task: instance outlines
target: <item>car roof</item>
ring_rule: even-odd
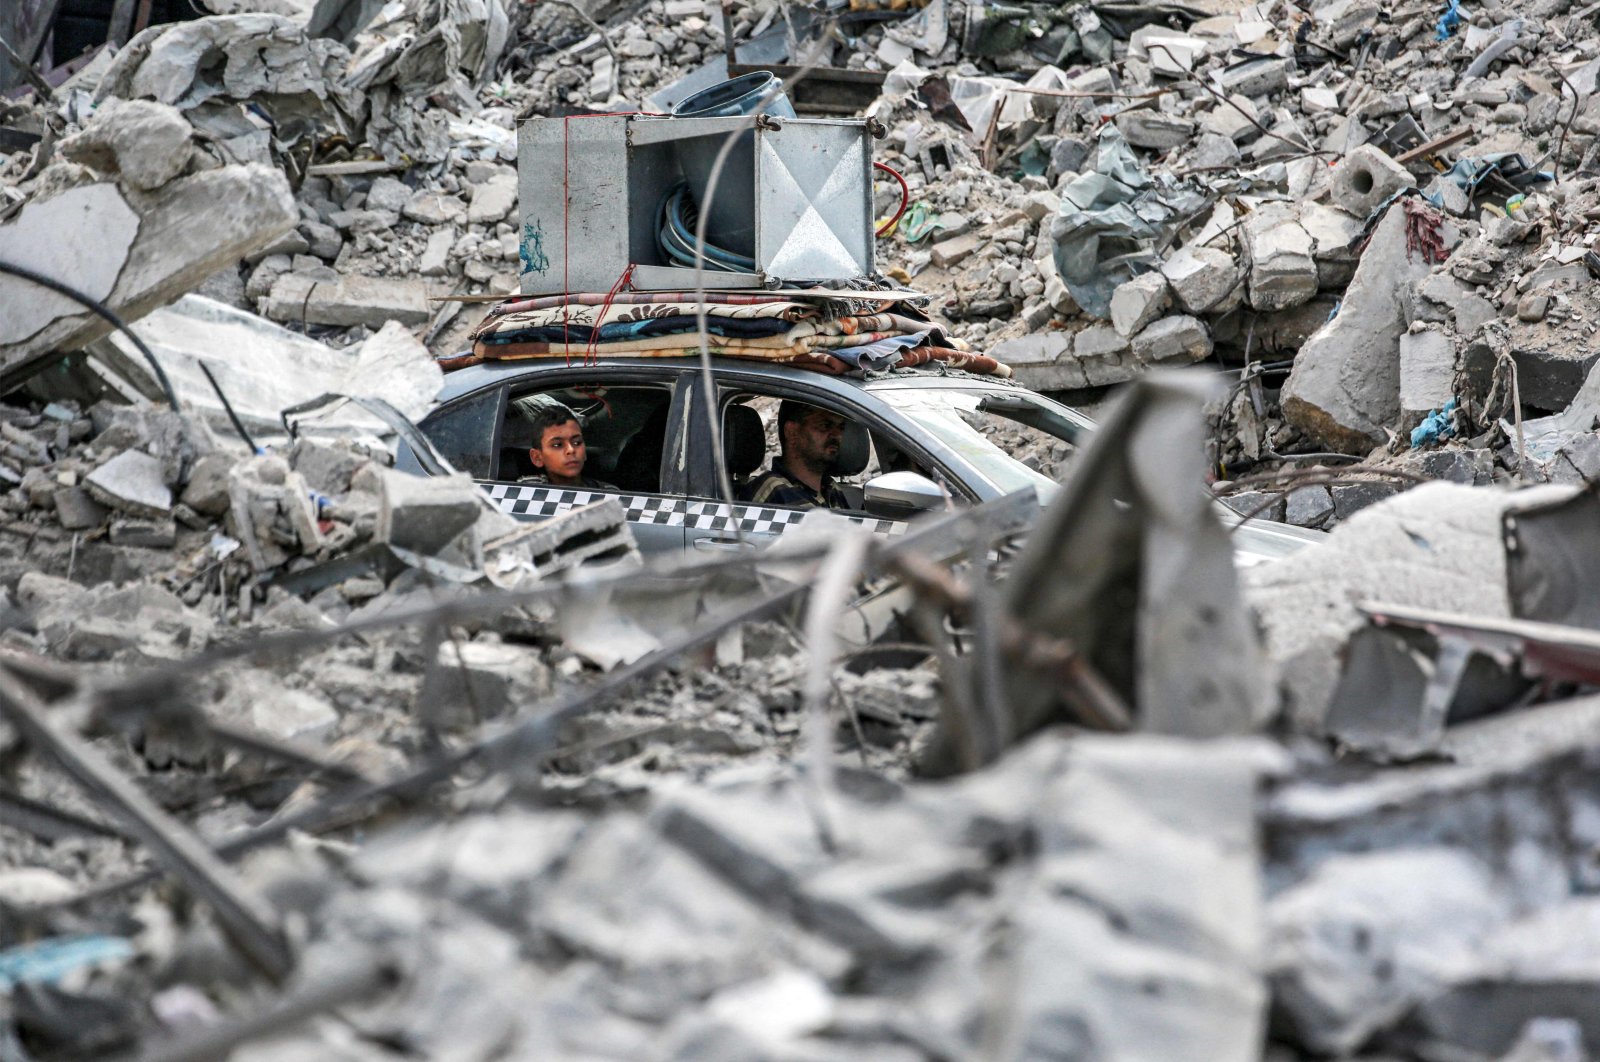
[[[1027,389],[1004,377],[975,374],[932,364],[865,375],[833,375],[780,363],[744,358],[712,357],[713,371],[723,374],[798,382],[836,392],[919,386],[979,386]],[[558,357],[527,359],[489,360],[447,373],[436,400],[444,403],[490,386],[568,368],[587,368],[602,373],[608,370],[634,370],[642,368],[693,369],[699,362],[693,358],[632,358],[612,356],[586,360],[581,358],[567,359]]]

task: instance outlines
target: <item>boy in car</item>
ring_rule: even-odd
[[[521,482],[544,483],[560,487],[617,490],[614,486],[583,474],[587,456],[582,428],[576,415],[565,405],[549,401],[536,407],[528,414],[532,429],[533,446],[528,452],[530,461],[538,472]]]

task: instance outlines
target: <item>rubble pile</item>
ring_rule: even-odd
[[[1575,1060],[1598,1057],[1600,600],[1600,378],[1595,367],[1600,49],[1589,8],[1368,2],[1067,7],[928,2],[805,10],[781,3],[207,0],[199,16],[151,27],[0,101],[0,1057],[901,1058]],[[508,307],[531,250],[518,215],[517,120],[659,111],[749,64],[783,64],[797,102],[866,112],[898,182],[878,182],[875,286],[912,285],[930,296],[890,329],[1090,402],[1119,387],[1093,438],[982,428],[1063,488],[925,517],[881,536],[818,512],[772,547],[644,564],[617,498],[521,524],[407,435],[467,346],[549,346],[573,296],[621,319],[637,292],[567,292]],[[1305,536],[1220,522],[1203,482],[1242,514],[1331,532]],[[864,322],[818,310],[850,287],[801,308],[843,336]],[[87,303],[29,276],[71,277]],[[1228,382],[1202,409],[1200,374]]]

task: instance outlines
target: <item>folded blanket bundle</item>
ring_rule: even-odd
[[[774,361],[834,373],[877,371],[934,361],[971,372],[1008,376],[1011,370],[991,357],[967,353],[960,342],[903,302],[872,298],[870,292],[853,292],[839,299],[830,293],[815,300],[787,295],[711,292],[702,301],[692,293],[624,292],[612,294],[586,293],[513,299],[495,306],[473,334],[472,353],[439,360],[446,372],[488,360],[559,357],[584,359],[619,354],[631,357],[697,357],[700,352],[702,321],[708,347],[713,355]]]

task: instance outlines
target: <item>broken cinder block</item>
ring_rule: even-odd
[[[163,478],[162,463],[156,458],[139,450],[126,450],[114,456],[85,478],[85,486],[96,501],[111,508],[137,516],[161,517],[171,513],[172,495]]]

